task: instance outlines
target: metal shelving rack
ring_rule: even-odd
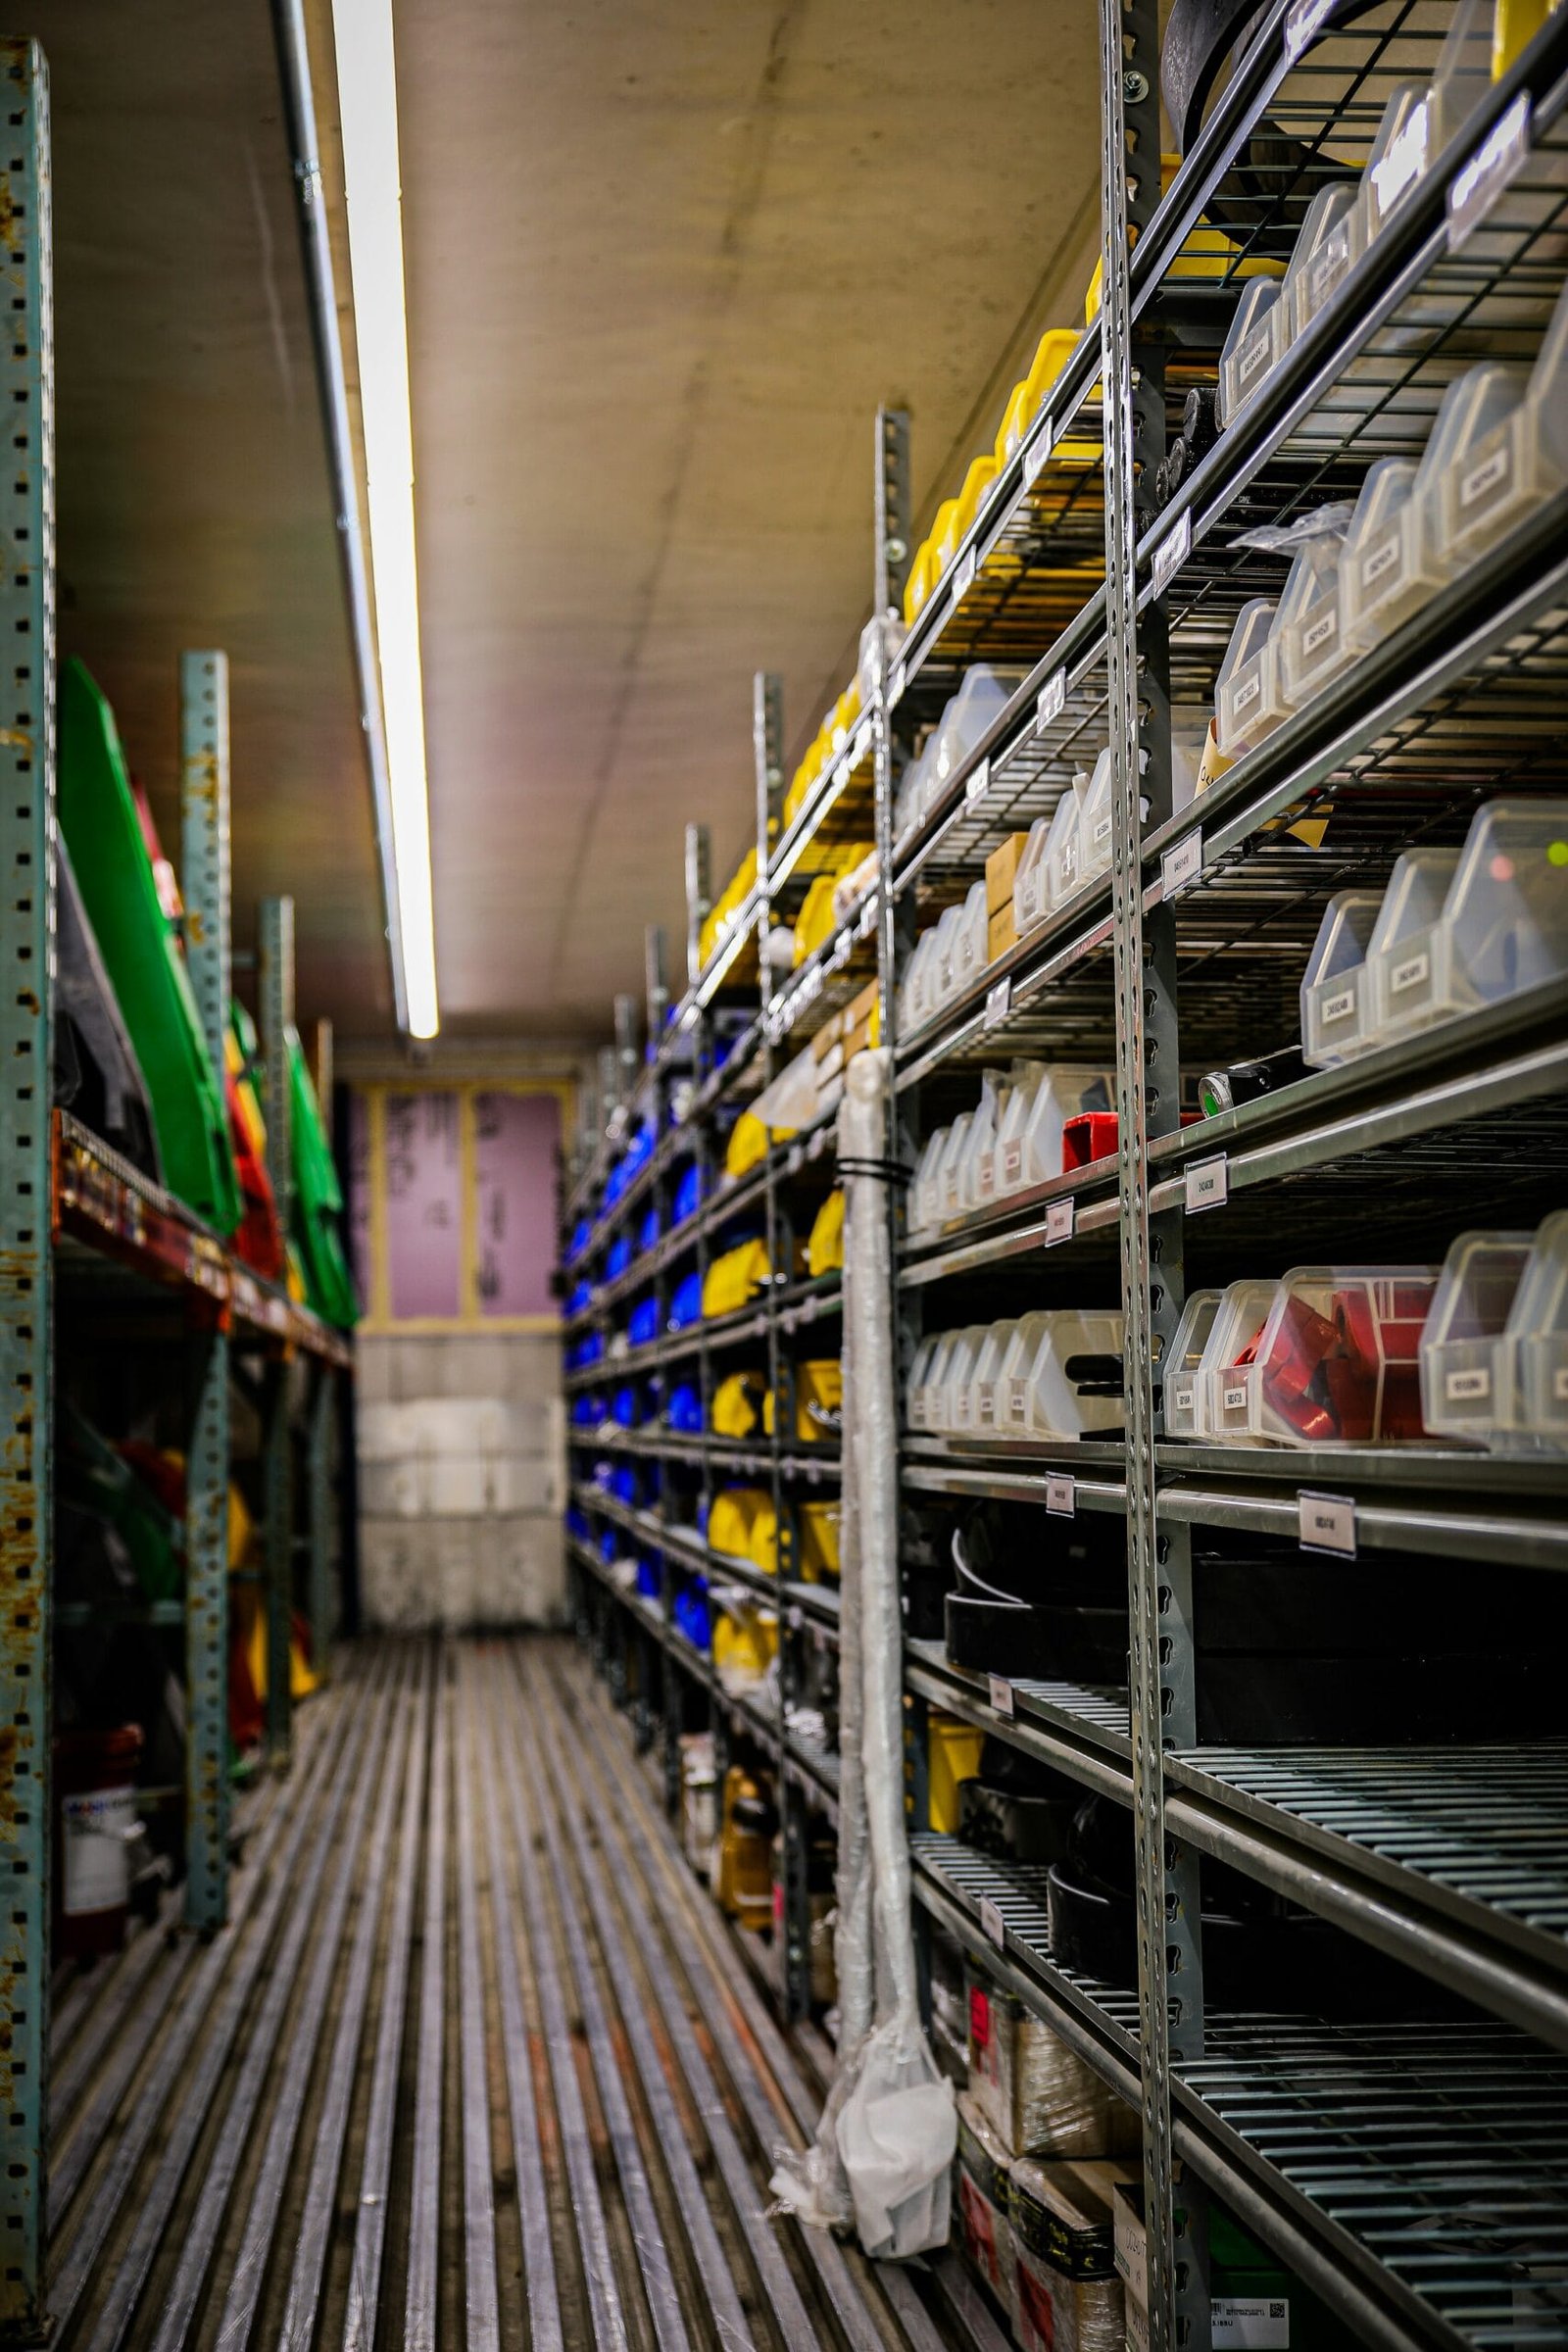
[[[0,1057],[6,1073],[0,1126],[0,1380],[11,1402],[0,1475],[5,1608],[0,1663],[0,2338],[40,2342],[48,2325],[46,2165],[54,1790],[51,1751],[54,1646],[77,1621],[53,1595],[54,1418],[60,1363],[79,1340],[61,1310],[93,1316],[100,1340],[122,1317],[128,1347],[148,1339],[184,1366],[187,1482],[184,1598],[141,1604],[143,1622],[183,1629],[186,1692],[184,1925],[210,1936],[226,1920],[228,1864],[228,1494],[230,1388],[265,1383],[272,1399],[264,1531],[270,1608],[269,1730],[274,1761],[287,1765],[289,1740],[288,1603],[302,1547],[318,1657],[331,1635],[329,1434],[334,1386],[353,1363],[348,1342],[238,1260],[213,1232],[50,1100],[55,1005],[56,816],[54,450],[48,70],[36,42],[5,38],[0,47],[8,134],[0,165],[0,220],[13,319],[4,365],[14,453],[3,496],[1,601],[11,647],[6,728],[0,734],[0,821],[7,900],[0,929]],[[180,661],[181,839],[188,966],[214,1069],[222,1072],[232,963],[226,657],[204,650]],[[287,1078],[282,1033],[292,991],[291,904],[263,906],[262,1019],[273,1184],[288,1165]],[[291,1407],[290,1365],[310,1365],[311,1414],[304,1434]],[[308,1533],[296,1531],[292,1461],[303,1436]]]
[[[1391,2351],[1561,2342],[1568,2319],[1568,1748],[1560,1740],[1274,1748],[1200,1742],[1192,1548],[1236,1534],[1297,1548],[1309,1581],[1308,1503],[1327,1492],[1369,1578],[1402,1580],[1418,1643],[1429,1559],[1538,1581],[1568,1566],[1568,1478],[1561,1463],[1432,1446],[1305,1451],[1193,1445],[1163,1436],[1157,1371],[1189,1288],[1319,1255],[1438,1259],[1467,1223],[1530,1224],[1562,1200],[1568,1167],[1568,989],[1556,982],[1183,1128],[1181,1072],[1296,1040],[1296,990],[1325,900],[1419,841],[1457,842],[1482,800],[1568,782],[1568,494],[1562,492],[1182,809],[1172,800],[1170,704],[1208,702],[1237,612],[1283,573],[1240,534],[1353,491],[1374,457],[1419,450],[1445,385],[1493,349],[1527,360],[1563,279],[1568,208],[1568,15],[1559,10],[1471,111],[1330,302],[1161,506],[1154,491],[1174,407],[1213,371],[1249,259],[1285,254],[1307,198],[1374,129],[1396,79],[1429,77],[1452,10],[1393,0],[1278,0],[1262,14],[1164,197],[1145,160],[1158,154],[1158,24],[1152,0],[1102,0],[1102,305],[867,703],[855,742],[766,858],[747,921],[760,926],[822,818],[870,780],[883,882],[852,924],[763,1004],[762,1033],[779,1043],[873,930],[898,1099],[893,1146],[906,1159],[1014,1053],[1116,1065],[1121,1112],[1116,1154],[897,1248],[899,1343],[1029,1304],[1120,1298],[1128,1330],[1126,1441],[1053,1445],[906,1435],[900,1463],[912,1593],[921,1513],[970,1499],[1033,1507],[1045,1561],[1069,1516],[1125,1526],[1128,1686],[1016,1681],[1000,1690],[916,1637],[906,1655],[917,1899],[1143,2113],[1153,2345],[1207,2344],[1205,2196],[1212,2191],[1365,2340]],[[1091,1982],[1053,1959],[1043,1873],[986,1857],[923,1827],[928,1709],[955,1714],[1130,1811],[1137,1835],[1138,1982]],[[897,1033],[898,985],[918,929],[975,879],[989,850],[1051,809],[1089,747],[1110,742],[1115,771],[1113,865],[914,1034]],[[1209,1856],[1470,2005],[1433,2022],[1368,2026],[1236,2013],[1204,1997],[1198,1869]],[[973,661],[1018,668],[1023,680],[911,836],[895,843],[892,808],[901,770]],[[907,419],[877,419],[877,612],[897,608],[909,547]],[[732,1471],[767,1452],[635,1434],[615,1445]],[[1183,241],[1218,220],[1234,242],[1222,274],[1183,270]],[[709,1349],[788,1325],[773,1303],[702,1336]],[[697,1088],[698,1116],[738,1082],[734,1065]],[[680,1361],[698,1343],[684,1335],[647,1349],[648,1363]],[[693,970],[687,1023],[723,981]],[[1307,815],[1329,820],[1316,847],[1285,831]],[[772,1187],[800,1145],[769,1155]]]

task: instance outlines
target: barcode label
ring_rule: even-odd
[[[975,550],[972,546],[967,549],[956,567],[953,581],[952,600],[955,607],[965,596],[975,579],[977,566]]]
[[[1323,1001],[1320,1011],[1320,1018],[1323,1025],[1330,1025],[1348,1016],[1354,1008],[1356,998],[1356,989],[1352,986],[1342,990]]]
[[[1161,865],[1162,898],[1168,902],[1190,885],[1200,875],[1202,864],[1201,831],[1199,827],[1163,854]]]
[[[1308,656],[1330,640],[1337,632],[1337,610],[1331,607],[1323,615],[1304,630],[1301,643],[1303,656]]]
[[[1010,1719],[1014,1713],[1013,1690],[1011,1683],[1004,1677],[992,1673],[989,1678],[989,1694],[991,1707],[999,1714]]]
[[[1298,1541],[1302,1549],[1354,1558],[1356,1552],[1355,1508],[1353,1498],[1300,1491],[1298,1494]]]
[[[1046,1507],[1049,1515],[1075,1516],[1075,1481],[1071,1475],[1050,1474],[1046,1483]]]
[[[1222,1393],[1222,1407],[1228,1411],[1238,1411],[1245,1410],[1249,1398],[1246,1384],[1224,1386]]]
[[[1185,1206],[1188,1213],[1197,1213],[1224,1204],[1228,1198],[1228,1160],[1222,1156],[1190,1165],[1185,1173]]]
[[[1163,595],[1187,559],[1191,548],[1191,511],[1186,509],[1155,550],[1152,564],[1152,586],[1155,599]]]
[[[1072,1238],[1074,1227],[1075,1201],[1070,1198],[1050,1203],[1047,1209],[1045,1224],[1044,1244],[1048,1247],[1064,1242]]]
[[[1428,955],[1420,953],[1394,966],[1390,975],[1391,992],[1398,993],[1418,985],[1427,979],[1430,967]]]
[[[965,800],[967,805],[972,805],[984,796],[989,787],[990,779],[990,762],[988,757],[979,762],[967,778],[965,786]]]
[[[1460,505],[1468,507],[1506,477],[1511,467],[1511,443],[1505,438],[1489,458],[1462,478],[1460,486]]]
[[[1041,732],[1060,714],[1064,706],[1066,686],[1065,668],[1056,671],[1049,678],[1038,699],[1036,716],[1036,731]]]
[[[1446,1375],[1445,1395],[1449,1401],[1462,1401],[1483,1399],[1490,1396],[1492,1389],[1491,1369],[1484,1366],[1465,1370],[1452,1370]]]

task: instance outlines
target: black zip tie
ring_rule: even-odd
[[[840,1155],[837,1162],[837,1172],[842,1176],[862,1177],[877,1181],[906,1185],[912,1180],[912,1171],[906,1163],[885,1157],[875,1158],[847,1157]]]

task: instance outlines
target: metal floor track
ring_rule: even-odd
[[[124,2347],[440,2352],[933,2352],[950,2343],[994,2352],[999,2337],[954,2262],[896,2272],[765,2211],[773,2148],[804,2138],[817,2093],[679,1851],[602,1692],[565,1641],[531,1637],[492,1642],[374,1642],[343,1654],[332,1690],[302,1712],[293,1773],[251,1798],[229,1927],[211,1943],[145,1930],[112,1962],[64,1978],[57,1991],[51,2064],[54,2344],[107,2352]]]

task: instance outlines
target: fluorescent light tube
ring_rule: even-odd
[[[414,503],[414,477],[394,48],[391,0],[332,0],[361,404],[366,453],[370,565],[381,680],[401,935],[410,1031],[416,1038],[433,1038],[439,1025],[436,974]]]

